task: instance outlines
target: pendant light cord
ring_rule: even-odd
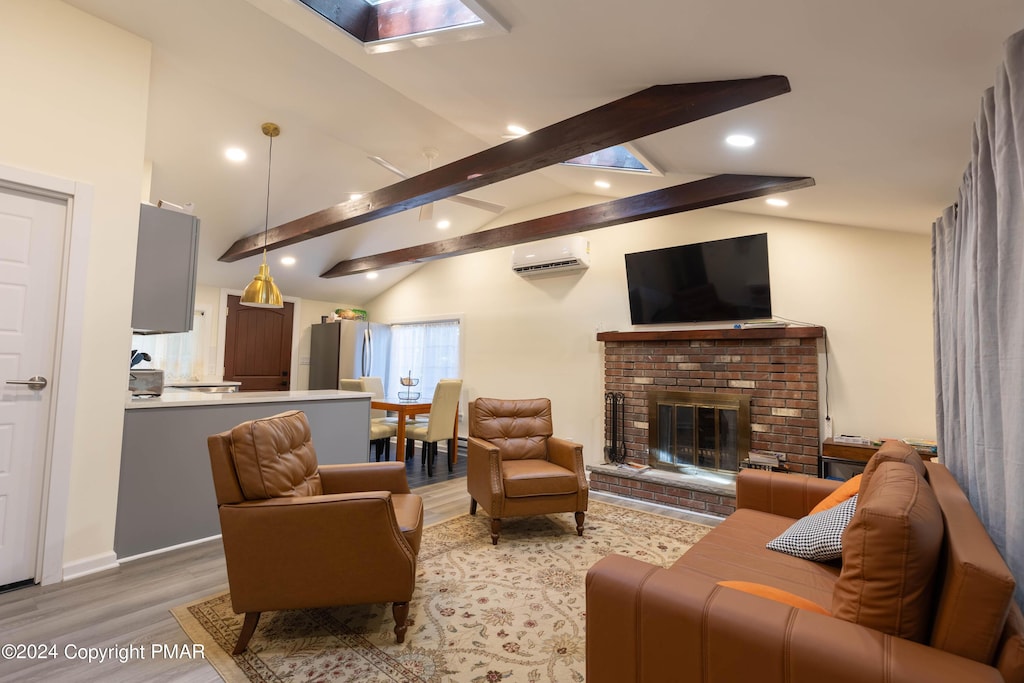
[[[269,209],[271,184],[272,162],[272,149],[274,136],[269,136],[270,140],[268,159],[268,174],[266,200],[264,242],[264,258],[266,252],[268,241],[269,219]]]

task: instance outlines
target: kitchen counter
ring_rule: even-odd
[[[168,387],[161,396],[127,399],[125,406],[114,546],[118,559],[156,552],[221,534],[206,437],[230,429],[243,422],[291,410],[302,410],[308,419],[319,464],[355,463],[368,461],[371,393],[333,390],[212,393]]]
[[[185,389],[166,388],[161,396],[130,397],[126,399],[125,410],[240,404],[273,403],[285,403],[311,401],[366,400],[373,397],[371,393],[335,390],[276,391],[256,392],[218,392],[210,393]]]

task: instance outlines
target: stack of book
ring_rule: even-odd
[[[901,440],[913,447],[923,456],[933,456],[937,454],[937,442],[932,440],[918,439],[905,438]]]
[[[838,444],[844,444],[866,446],[881,446],[881,441],[870,439],[866,437],[850,435],[842,435],[833,437],[832,442]]]

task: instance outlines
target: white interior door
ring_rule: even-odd
[[[29,579],[37,579],[37,563],[51,403],[55,340],[57,329],[67,205],[65,201],[0,186],[0,586]]]

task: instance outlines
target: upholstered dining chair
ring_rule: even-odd
[[[305,413],[293,411],[246,422],[207,439],[219,514],[233,611],[246,614],[233,654],[242,654],[255,631],[261,612],[391,602],[397,642],[404,642],[409,603],[415,587],[416,567],[423,525],[423,499],[410,492],[403,463],[364,463],[345,465],[319,465]]]
[[[375,451],[376,462],[380,462],[382,458],[386,461],[390,461],[390,446],[391,438],[397,435],[397,425],[380,420],[385,411],[372,409],[370,410],[369,440]],[[341,390],[372,393],[365,387],[362,379],[340,379],[340,386]]]
[[[502,519],[508,517],[567,512],[575,512],[576,532],[582,537],[585,514],[588,504],[588,487],[583,464],[582,445],[553,436],[550,399],[507,400],[490,398],[479,398],[469,404],[469,435],[467,453],[467,487],[471,497],[470,514],[475,515],[479,503],[491,517],[491,543],[497,545]]]
[[[448,441],[448,466],[450,473],[453,469],[458,435],[455,431],[455,424],[462,383],[462,379],[443,379],[438,382],[433,395],[430,412],[426,423],[407,422],[405,430],[406,461],[412,458],[416,439],[422,442],[422,459],[426,465],[428,476],[433,476],[439,441]]]

